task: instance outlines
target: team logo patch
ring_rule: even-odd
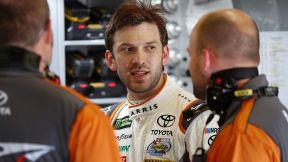
[[[150,105],[148,106],[135,109],[130,109],[132,110],[130,114],[131,117],[136,115],[150,112],[155,110],[158,109],[159,105],[158,107],[158,104],[152,104],[154,105]]]
[[[153,141],[153,142],[148,145],[146,152],[148,154],[151,156],[162,156],[166,154],[166,153],[170,151],[171,147],[172,146],[169,138],[158,138]]]
[[[173,161],[168,160],[156,159],[144,159],[144,162],[175,162]]]
[[[129,116],[124,117],[119,119],[116,119],[114,125],[114,129],[117,130],[131,127],[131,123],[133,122],[129,119]]]
[[[170,130],[151,130],[151,135],[156,135],[169,136],[173,136],[173,132]]]
[[[123,162],[127,162],[127,156],[121,156],[121,161]]]
[[[24,143],[7,143],[3,142],[5,143],[0,143],[0,160],[2,156],[6,156],[20,154],[17,158],[17,161],[27,161],[27,160],[35,162],[36,161],[46,154],[47,154],[53,150],[54,150],[54,146],[36,144]]]
[[[218,133],[219,132],[219,128],[205,128],[204,131],[205,134],[214,133]]]
[[[119,151],[122,152],[128,152],[130,148],[130,145],[121,145],[123,146],[119,146]]]
[[[189,102],[191,102],[191,99],[181,94],[179,94],[177,95],[184,99],[188,101]]]
[[[119,141],[127,139],[132,138],[132,134],[121,134],[120,136],[116,136],[116,139]]]
[[[4,105],[8,100],[8,96],[5,92],[0,90],[0,106]]]
[[[157,120],[158,125],[165,128],[168,127],[170,127],[174,124],[175,120],[176,117],[172,115],[164,114],[166,115],[161,115]]]
[[[4,93],[6,92],[0,90],[0,116],[11,116],[12,114],[10,107],[4,106],[7,102],[8,101],[8,97],[7,93]]]
[[[208,140],[208,145],[211,146],[216,137],[216,135],[212,135]]]

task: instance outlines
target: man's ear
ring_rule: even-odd
[[[213,73],[214,69],[214,65],[216,60],[216,55],[211,49],[205,48],[202,51],[203,61],[202,59],[203,63],[203,66],[202,66],[204,73],[208,76],[209,76]]]
[[[53,38],[52,33],[51,20],[48,20],[48,21],[43,31],[39,37],[39,39],[31,48],[34,52],[41,56],[41,61],[39,66],[39,70],[42,71],[44,71],[45,67],[51,63],[52,55],[52,48]]]
[[[46,44],[53,45],[53,36],[51,20],[48,20],[48,22],[45,28],[45,35],[44,40]]]
[[[108,50],[106,50],[105,55],[106,62],[107,64],[110,69],[110,70],[115,71],[117,70],[114,58],[112,53]]]
[[[169,56],[169,48],[167,45],[163,47],[162,61],[163,66],[164,65],[168,62]]]

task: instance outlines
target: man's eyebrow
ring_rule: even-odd
[[[156,44],[158,42],[156,41],[152,41],[145,43],[146,44]]]
[[[134,46],[132,44],[128,43],[121,43],[119,46],[119,47],[124,46]]]

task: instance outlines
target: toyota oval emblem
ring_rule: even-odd
[[[7,102],[8,98],[7,94],[3,91],[0,90],[0,106],[5,104]]]
[[[174,124],[175,120],[175,116],[166,114],[165,115],[161,115],[157,120],[158,125],[165,128],[166,127],[170,127]]]
[[[208,140],[208,145],[211,146],[216,137],[216,135],[212,135]]]

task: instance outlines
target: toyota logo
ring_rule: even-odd
[[[208,140],[208,145],[211,146],[211,145],[215,139],[216,137],[216,135],[212,135]]]
[[[157,119],[157,121],[158,125],[165,128],[166,127],[170,127],[174,124],[175,120],[175,116],[166,114],[161,116]]]
[[[0,90],[0,106],[5,104],[7,102],[8,98],[7,94],[3,91]]]

